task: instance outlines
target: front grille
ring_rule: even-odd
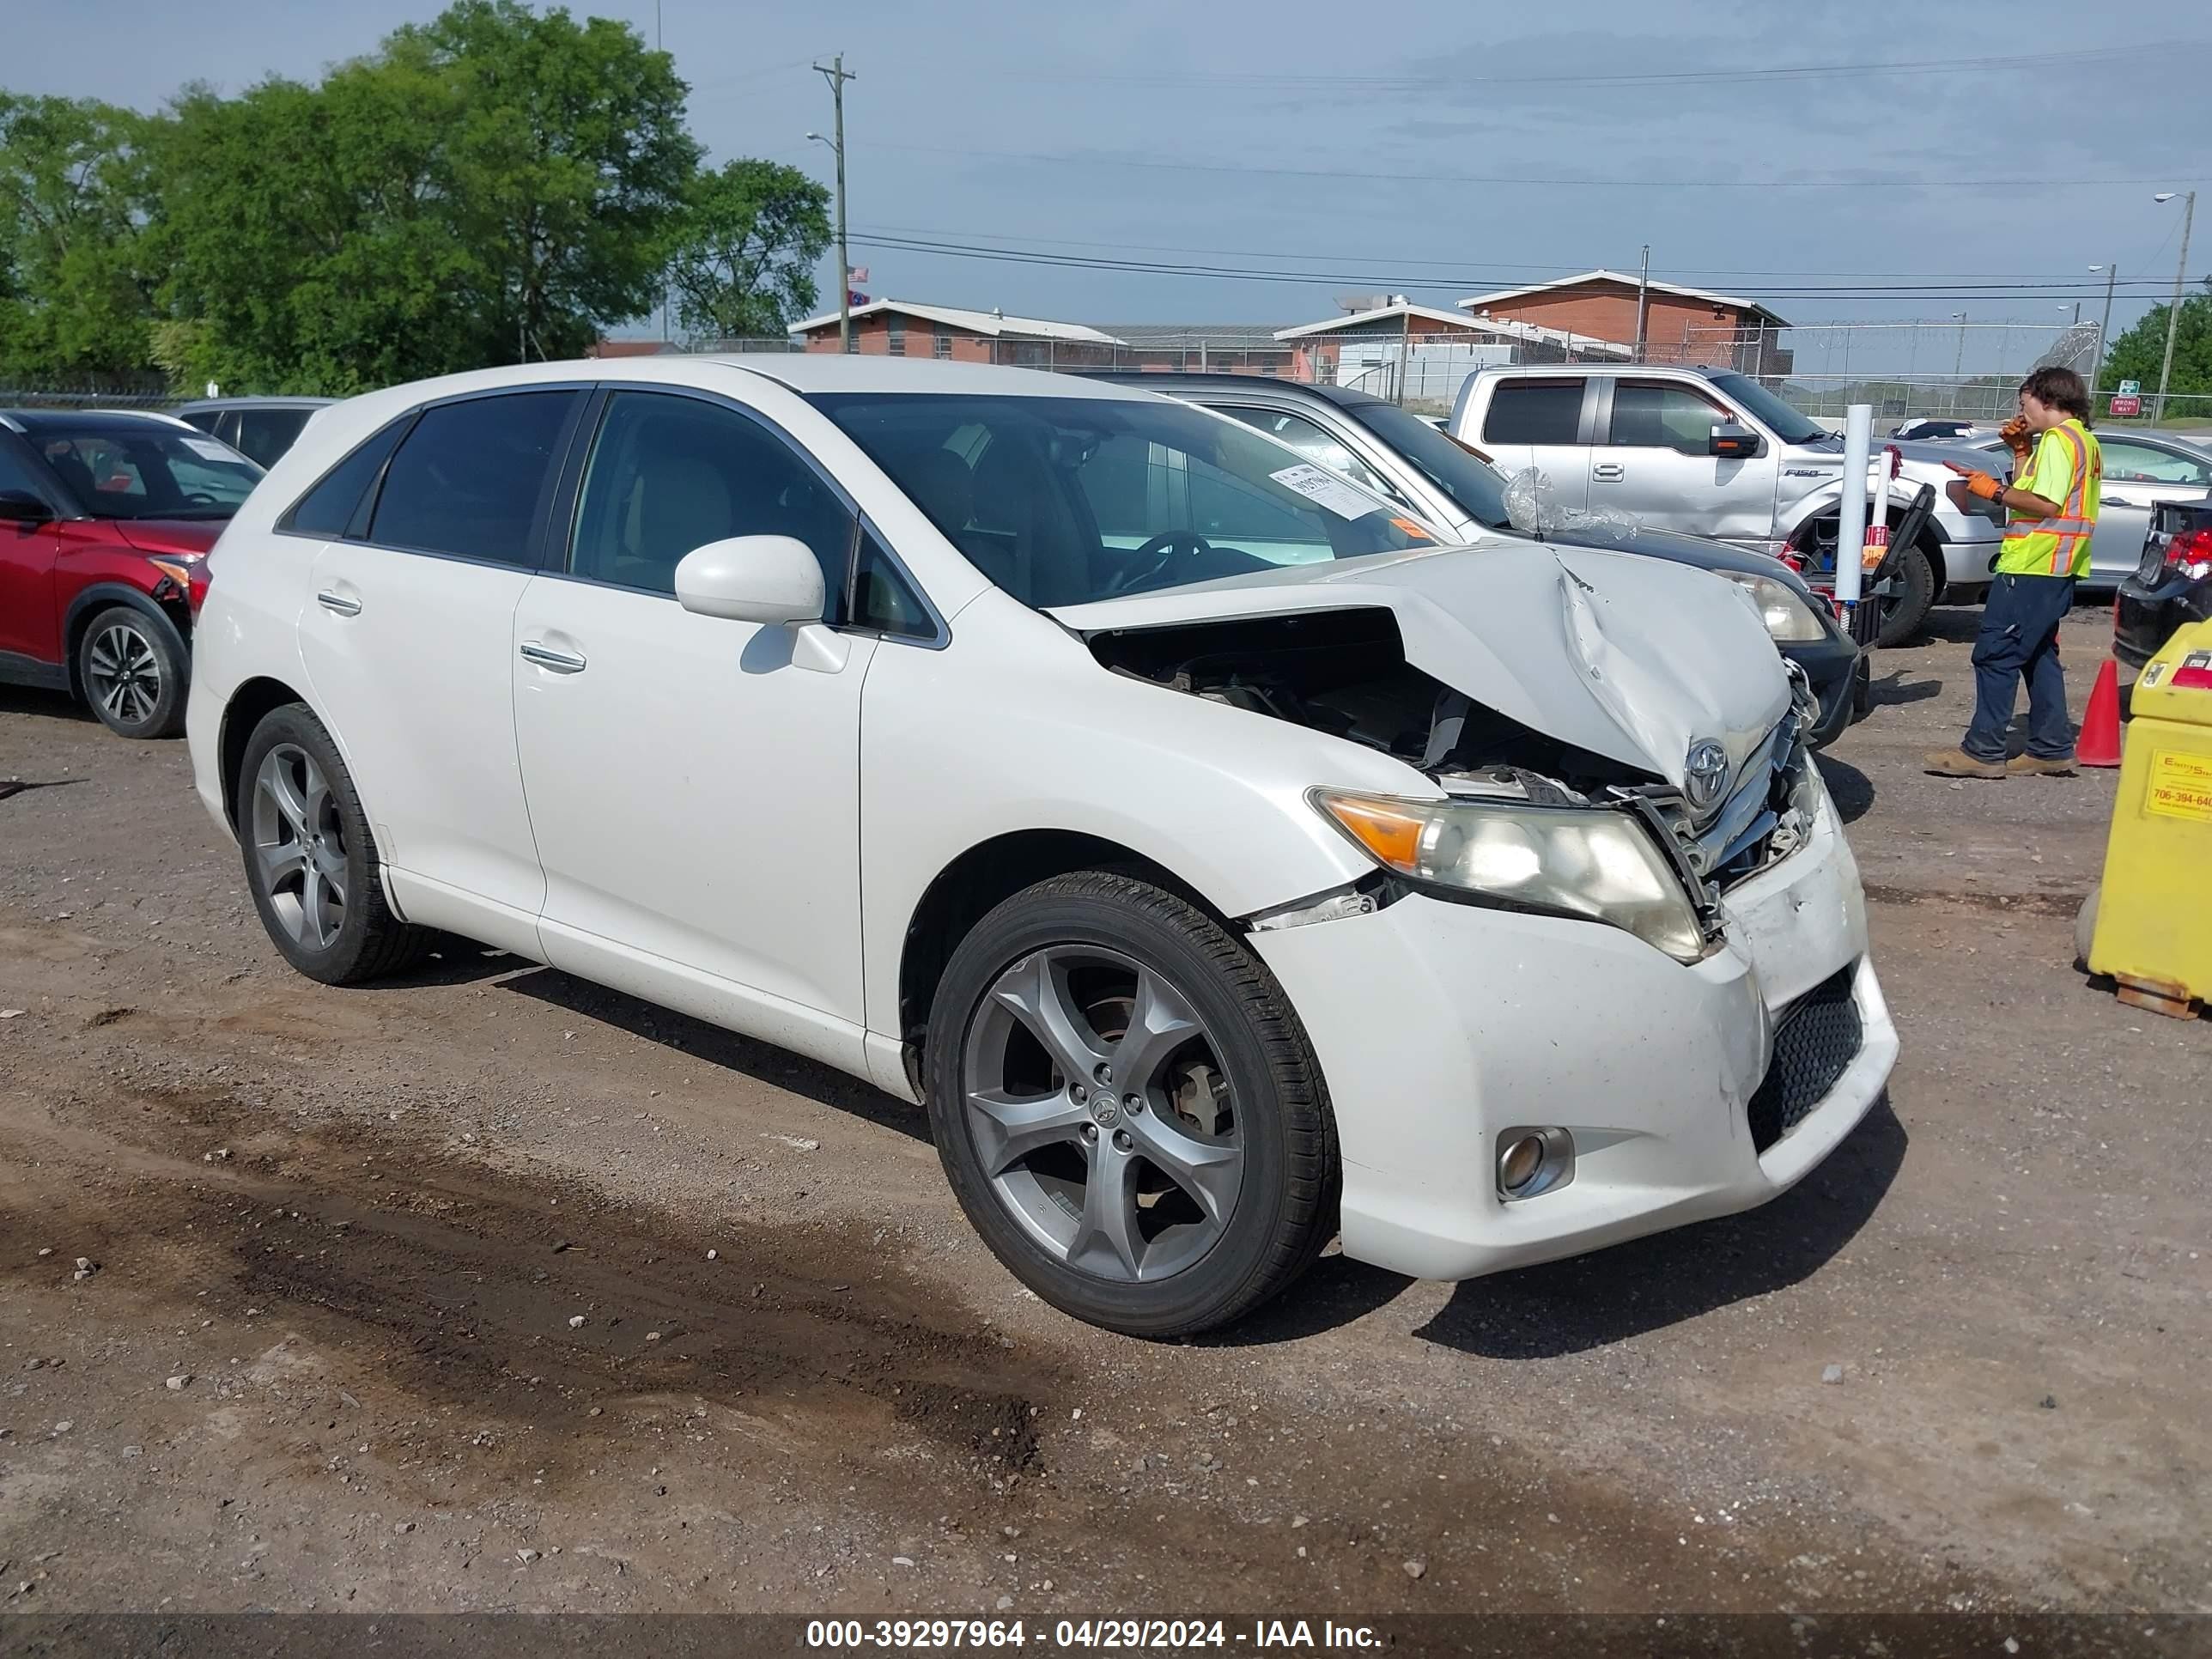
[[[1824,1099],[1857,1055],[1863,1041],[1863,1022],[1853,995],[1854,968],[1846,967],[1790,1006],[1777,1028],[1771,1067],[1748,1106],[1749,1124],[1755,1149],[1762,1153],[1779,1140]]]

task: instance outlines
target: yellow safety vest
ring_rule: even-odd
[[[1996,570],[2000,574],[2082,577],[2089,572],[2091,540],[2101,500],[2101,451],[2097,441],[2078,420],[2071,418],[2044,433],[2030,465],[2014,479],[2014,485],[2061,501],[2058,515],[2038,520],[2015,512],[2004,531]],[[2056,444],[2062,452],[2067,483],[2063,495],[2037,487],[2039,479],[2045,483],[2045,451]]]

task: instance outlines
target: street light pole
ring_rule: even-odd
[[[2181,244],[2158,390],[2154,405],[2153,425],[2162,423],[2185,283],[2196,192],[2193,189],[2186,194]],[[2172,192],[2162,192],[2154,198],[2161,203],[2172,199]]]
[[[1966,325],[1967,313],[1963,311],[1951,315],[1960,324],[1957,350],[1954,359],[1954,373],[1952,391],[1952,412],[1954,416],[1958,410],[1963,372],[1963,356],[1966,337]]]
[[[841,352],[852,349],[850,315],[850,267],[847,240],[846,176],[843,111],[843,82],[858,78],[856,74],[843,70],[842,52],[836,55],[829,66],[817,63],[811,66],[824,76],[833,93],[834,137],[831,143],[836,165],[836,226],[837,252],[837,280]]]
[[[2117,264],[2113,263],[2101,267],[2107,276],[2107,291],[2102,319],[2100,324],[2089,388],[2091,394],[2094,396],[2106,352],[2110,322],[2117,273]],[[2093,274],[2101,268],[2093,265],[2090,270]]]

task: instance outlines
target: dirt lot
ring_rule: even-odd
[[[1878,707],[1826,762],[1872,890],[1875,951],[1906,1041],[1889,1101],[1802,1187],[1765,1210],[1560,1265],[1458,1286],[1405,1281],[1331,1257],[1286,1301],[1223,1340],[1152,1347],[1078,1328],[1025,1294],[983,1253],[951,1206],[916,1112],[810,1065],[512,958],[471,955],[378,989],[331,992],[289,973],[259,934],[230,848],[190,796],[184,746],[122,743],[46,696],[0,693],[1,864],[0,1179],[0,1593],[10,1610],[494,1609],[1069,1614],[1246,1611],[2058,1608],[2205,1611],[2212,1601],[2207,1119],[2212,1027],[2131,1012],[2072,971],[2072,912],[2099,866],[2114,775],[1950,785],[1913,769],[1964,725],[1972,612],[1939,610],[1936,640],[1878,659]],[[2077,708],[2109,623],[2085,607],[2067,635]]]

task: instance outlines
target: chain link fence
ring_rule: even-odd
[[[27,380],[0,380],[0,407],[33,408],[117,408],[161,410],[182,401],[164,375],[155,373],[143,374],[103,374]]]

